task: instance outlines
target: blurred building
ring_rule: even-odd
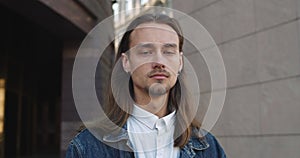
[[[107,0],[41,0],[28,2],[0,0],[1,33],[0,54],[0,157],[63,157],[69,142],[76,134],[82,123],[75,108],[72,93],[72,71],[74,59],[79,46],[86,35],[97,23],[110,16],[115,15],[114,21],[111,25],[117,35],[122,33],[131,19],[147,11],[148,6],[156,6],[169,7],[181,11],[194,18],[204,26],[212,36],[219,47],[224,60],[228,81],[227,95],[223,111],[217,123],[211,132],[216,135],[229,157],[238,158],[259,157],[268,158],[279,158],[284,157],[299,158],[300,140],[299,116],[300,106],[300,29],[299,24],[300,2],[296,0],[277,1],[273,0],[118,0],[111,1]],[[211,88],[209,80],[209,71],[203,69],[207,68],[205,61],[198,56],[196,51],[189,51],[190,43],[186,41],[189,45],[184,48],[186,57],[191,61],[199,65],[194,69],[200,72],[201,104],[208,104],[210,100]],[[97,82],[96,86],[99,91],[100,101],[104,96],[101,92],[107,84],[107,74],[111,69],[114,52],[114,48],[111,44],[100,60],[105,64],[96,69],[104,75],[96,75]],[[109,41],[113,40],[111,36],[101,38]],[[130,10],[138,7],[133,14]],[[118,36],[114,42],[118,44]]]
[[[103,0],[62,0],[14,1],[10,1],[0,0],[0,15],[1,19],[0,32],[1,36],[0,43],[0,157],[60,157],[60,153],[64,151],[66,147],[64,145],[70,140],[64,139],[67,134],[69,137],[77,131],[68,129],[73,123],[80,121],[73,102],[71,85],[72,69],[73,63],[78,47],[87,33],[99,22],[105,18],[112,15],[111,1]],[[101,67],[100,72],[110,72],[110,65],[113,58],[113,45],[111,45],[106,53],[101,60],[105,60],[107,67]],[[106,76],[102,76],[98,75],[97,78],[100,83],[98,88],[103,90]],[[108,37],[101,37],[106,40],[113,40]],[[111,25],[113,29],[113,21]]]

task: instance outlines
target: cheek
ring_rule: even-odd
[[[146,67],[144,66],[142,66],[138,68],[133,71],[131,75],[133,80],[137,80],[135,81],[141,80],[147,76],[146,73],[147,75],[147,71],[148,72]]]
[[[175,73],[173,75],[177,74],[180,68],[180,63],[179,59],[175,59],[177,60],[173,60],[169,62],[168,61],[168,65],[167,63],[166,65],[172,73]]]
[[[148,65],[151,65],[148,63],[144,63],[135,59],[133,60],[132,58],[130,64],[131,70],[132,72],[141,73],[142,73],[146,71],[150,68],[152,67]]]
[[[133,73],[131,76],[134,83],[141,81],[141,80],[143,76],[141,74],[137,73]]]
[[[177,80],[177,76],[172,76],[170,79],[170,83],[172,87],[174,86]]]

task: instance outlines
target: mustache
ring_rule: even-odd
[[[153,70],[148,73],[147,74],[148,77],[151,77],[157,74],[161,74],[167,76],[165,77],[169,77],[171,74],[167,71],[163,69],[155,69]]]

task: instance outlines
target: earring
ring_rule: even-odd
[[[129,75],[131,75],[130,71],[124,71]]]
[[[178,71],[177,75],[178,77],[181,73],[181,71]]]

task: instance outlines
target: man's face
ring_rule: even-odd
[[[165,24],[151,23],[145,23],[140,25],[131,33],[130,38],[130,44],[129,46],[130,50],[125,54],[123,54],[123,64],[124,70],[131,73],[135,95],[139,95],[141,93],[149,93],[153,95],[161,95],[166,93],[175,85],[177,78],[177,74],[182,68],[182,54],[179,50],[179,40],[177,35],[175,31],[169,26]]]

